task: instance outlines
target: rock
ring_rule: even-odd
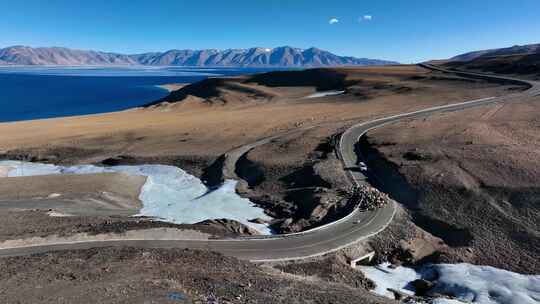
[[[363,210],[374,210],[382,207],[388,203],[390,199],[388,195],[379,191],[374,188],[366,186],[361,187],[353,188],[351,196],[351,200],[355,200],[358,207]]]
[[[422,296],[426,295],[429,290],[434,286],[433,282],[426,280],[422,279],[418,279],[410,283],[415,289],[416,292],[415,292],[417,296]]]
[[[249,222],[257,224],[267,224],[267,221],[263,219],[260,218],[257,218],[249,220]]]
[[[395,300],[399,301],[403,300],[406,296],[405,294],[397,290],[390,288],[388,288],[388,291],[392,292]]]
[[[288,218],[284,220],[281,224],[282,227],[287,227],[291,225],[293,221],[293,219],[292,218]]]
[[[414,161],[431,160],[432,158],[431,156],[425,153],[418,151],[418,149],[414,149],[416,150],[406,152],[403,156],[403,158],[408,159],[406,160]]]
[[[311,224],[310,220],[306,219],[300,219],[290,225],[290,232],[294,233],[302,231],[305,227],[307,227],[311,226]]]
[[[227,219],[215,219],[211,220],[205,220],[196,224],[201,224],[218,227],[225,228],[226,230],[239,235],[259,235],[259,232],[246,226],[239,222],[233,220]]]
[[[238,194],[245,194],[249,193],[250,190],[249,185],[245,180],[238,180],[236,185],[236,189],[235,189]]]
[[[109,166],[116,166],[121,165],[132,164],[135,162],[135,158],[131,156],[125,155],[121,155],[109,158],[108,158],[100,162],[104,165]]]

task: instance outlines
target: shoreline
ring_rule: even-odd
[[[169,93],[180,89],[190,84],[188,83],[172,83],[168,84],[156,85],[154,86],[165,90],[169,92]]]
[[[0,120],[0,125],[5,124],[25,122],[44,120],[60,119],[65,118],[71,118],[92,116],[99,115],[114,113],[133,110],[138,109],[145,106],[148,103],[143,103],[143,104],[122,109],[110,111],[100,112],[86,113],[62,115],[58,116],[45,117],[27,118],[16,118],[9,120]],[[178,90],[190,84],[191,83],[169,83],[171,84],[151,85],[148,87],[155,87],[168,92],[169,93]],[[159,98],[155,100],[160,100]]]

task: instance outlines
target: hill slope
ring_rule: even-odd
[[[540,75],[540,44],[529,44],[531,45],[516,46],[505,48],[479,51],[471,52],[453,57],[449,60],[441,63],[447,67],[475,71],[489,72],[502,74],[521,75],[537,79]]]
[[[470,61],[465,62],[459,61],[446,63],[445,66],[452,68],[464,69],[468,70],[490,72],[501,74],[524,75],[534,77],[536,80],[540,75],[540,53],[534,53],[536,54],[514,55],[498,56],[480,57]]]
[[[261,48],[217,50],[213,49],[201,50],[171,50],[164,52],[158,52],[130,55],[95,51],[79,50],[58,47],[44,48],[35,48],[24,46],[12,46],[0,50],[0,64],[27,65],[114,65],[191,66],[197,67],[206,66],[221,66],[225,67],[236,66],[264,67],[268,66],[293,67],[368,65],[378,65],[393,64],[397,62],[373,59],[340,56],[316,48],[302,49],[285,46],[271,49]]]
[[[476,51],[470,52],[456,56],[451,58],[450,61],[470,61],[482,57],[502,56],[511,55],[522,55],[540,53],[540,44],[531,44],[527,45],[516,45],[511,47],[495,49]]]

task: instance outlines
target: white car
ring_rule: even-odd
[[[367,171],[368,169],[365,163],[363,162],[359,162],[358,167],[360,170],[361,171]]]

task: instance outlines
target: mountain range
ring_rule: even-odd
[[[485,57],[503,56],[516,55],[527,55],[540,53],[540,44],[530,44],[526,45],[516,45],[511,47],[494,49],[485,50],[477,51],[470,52],[456,56],[451,58],[450,61],[470,61],[478,58]]]
[[[229,49],[225,50],[208,49],[202,50],[171,50],[164,52],[152,52],[132,55],[88,50],[80,50],[58,47],[42,47],[36,48],[25,46],[12,46],[0,49],[0,64],[5,65],[63,65],[67,66],[96,65],[148,65],[155,66],[234,67],[238,66],[255,67],[307,67],[363,65],[383,65],[394,64],[398,62],[374,59],[339,56],[326,51],[315,48],[301,49],[287,46],[274,48]]]

